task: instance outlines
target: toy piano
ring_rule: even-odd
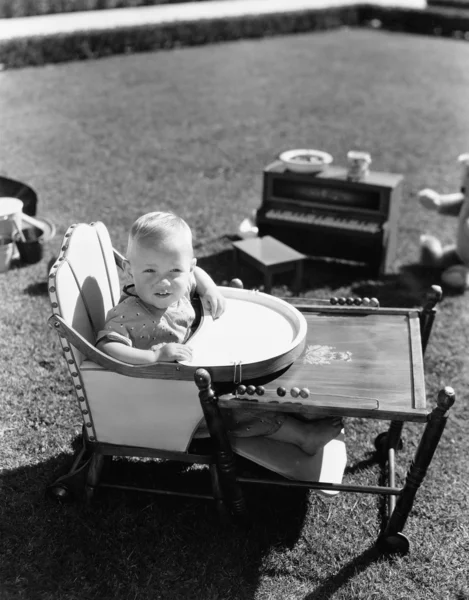
[[[381,275],[392,271],[396,253],[398,215],[401,197],[402,175],[372,171],[361,181],[348,180],[346,168],[329,166],[317,173],[300,173],[289,170],[283,161],[277,160],[264,169],[262,206],[257,210],[256,222],[260,236],[270,235],[300,252],[312,257],[325,257],[366,264],[375,272]]]

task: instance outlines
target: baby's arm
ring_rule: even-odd
[[[127,363],[137,365],[153,364],[159,362],[190,361],[192,357],[192,349],[182,344],[174,343],[161,344],[154,346],[148,350],[138,349],[119,342],[107,341],[102,341],[97,344],[98,349],[118,360]]]
[[[464,199],[464,194],[461,192],[457,192],[449,194],[441,194],[431,189],[424,189],[419,192],[419,198],[421,205],[430,210],[434,210],[440,214],[458,216]]]
[[[226,300],[211,277],[204,270],[199,267],[194,267],[194,275],[196,282],[196,290],[200,297],[203,305],[209,310],[215,319],[221,316],[225,310]]]
[[[152,364],[157,362],[158,358],[153,350],[141,350],[119,342],[102,340],[102,342],[98,342],[97,347],[100,350],[116,359],[126,363],[137,365]]]

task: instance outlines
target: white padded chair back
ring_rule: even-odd
[[[120,292],[119,278],[113,252],[112,244],[107,230],[103,223],[99,222],[90,225],[82,223],[70,227],[65,234],[60,255],[50,271],[49,291],[53,312],[59,315],[94,346],[97,332],[103,327],[107,312],[118,303]],[[78,367],[83,362],[83,356],[76,349],[71,348]]]
[[[87,359],[63,337],[61,342],[77,394],[79,403],[90,440],[126,446],[185,452],[196,428],[204,416],[197,398],[197,390],[193,381],[180,381],[127,377],[102,368]],[[107,312],[118,303],[120,295],[120,284],[111,241],[107,229],[102,223],[86,224],[81,223],[70,227],[65,235],[61,252],[50,273],[49,291],[53,312],[59,315],[91,344],[95,344],[97,332],[103,328]]]

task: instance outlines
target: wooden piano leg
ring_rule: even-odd
[[[238,250],[234,247],[233,246],[232,253],[232,259],[233,277],[238,277],[239,273],[240,266],[239,259],[239,255]]]
[[[411,509],[417,492],[425,476],[445,427],[447,419],[447,412],[455,402],[455,391],[449,386],[439,392],[436,406],[429,417],[414,458],[408,471],[405,484],[397,499],[396,505],[388,521],[385,531],[378,541],[379,545],[384,551],[406,553],[409,548],[409,542],[402,532]]]
[[[273,277],[272,273],[268,268],[264,273],[264,291],[267,295],[271,293],[272,285],[272,281]]]
[[[295,277],[293,285],[293,290],[294,294],[298,295],[300,293],[302,284],[303,276],[303,260],[299,260],[296,264],[295,273]]]
[[[218,404],[218,398],[212,388],[210,374],[204,369],[197,369],[194,378],[196,384],[199,390],[199,397],[209,432],[215,447],[217,462],[220,478],[221,485],[229,503],[235,516],[244,517],[247,515],[247,511],[244,496],[240,486],[236,478],[236,472],[235,459],[228,436],[223,423]]]

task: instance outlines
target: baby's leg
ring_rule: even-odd
[[[453,264],[457,264],[461,262],[458,256],[454,245],[443,247],[440,241],[436,237],[425,234],[420,237],[421,252],[420,261],[422,265],[444,269]]]
[[[338,436],[343,427],[343,423],[341,417],[331,417],[308,422],[303,422],[289,416],[276,432],[266,437],[279,441],[295,444],[308,454],[313,455],[327,443]]]

